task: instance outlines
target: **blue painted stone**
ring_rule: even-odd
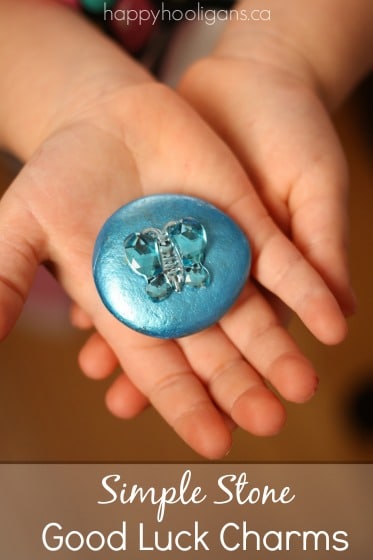
[[[212,205],[199,199],[186,196],[164,194],[138,199],[120,208],[105,223],[96,241],[93,262],[93,273],[97,289],[105,305],[114,316],[128,326],[142,333],[161,338],[176,338],[195,333],[216,323],[236,301],[248,277],[251,261],[251,251],[246,237],[232,219]]]

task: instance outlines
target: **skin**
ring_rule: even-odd
[[[0,201],[0,337],[8,335],[20,313],[39,263],[46,263],[73,300],[71,315],[73,325],[94,329],[78,358],[85,374],[97,380],[109,376],[118,365],[123,369],[106,394],[107,407],[123,419],[137,415],[150,402],[188,445],[207,458],[220,458],[231,448],[231,431],[236,424],[256,435],[271,435],[280,431],[285,419],[284,407],[270,386],[288,401],[305,402],[316,392],[317,374],[282,325],[278,314],[277,298],[296,313],[317,338],[328,345],[340,342],[346,334],[345,315],[354,309],[346,261],[346,169],[343,156],[320,95],[320,84],[306,59],[282,48],[263,40],[260,59],[238,55],[237,34],[226,33],[217,51],[188,70],[177,93],[156,82],[149,74],[79,16],[52,2],[4,0],[0,4],[4,19],[0,69],[9,78],[0,84],[0,139],[4,147],[28,162]],[[91,255],[96,234],[109,215],[131,199],[158,192],[176,192],[204,198],[228,213],[243,229],[253,245],[253,276],[234,308],[215,327],[181,340],[162,341],[137,334],[115,320],[103,306],[94,287],[91,272]],[[214,96],[208,95],[213,83]]]

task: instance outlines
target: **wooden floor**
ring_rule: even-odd
[[[185,461],[200,460],[171,431],[151,409],[134,421],[124,422],[114,419],[105,409],[103,400],[106,384],[86,380],[77,367],[76,356],[84,337],[70,328],[67,321],[66,302],[57,289],[49,284],[45,292],[45,279],[42,275],[32,297],[15,330],[0,346],[0,461]],[[338,117],[337,122],[351,165],[352,186],[351,191],[352,253],[351,258],[354,283],[359,300],[359,312],[350,322],[350,333],[346,342],[337,348],[327,348],[318,343],[298,324],[291,325],[294,335],[316,365],[321,377],[320,391],[311,403],[302,406],[288,405],[288,423],[280,436],[268,439],[253,438],[238,430],[235,435],[234,446],[226,461],[268,461],[273,462],[302,461],[352,462],[373,461],[373,435],[364,438],[353,426],[350,411],[362,386],[373,377],[373,340],[372,331],[373,309],[372,283],[373,279],[373,169],[372,146],[368,146],[360,130],[356,101],[349,103]],[[4,189],[9,183],[15,170],[4,160],[0,166],[0,184]]]

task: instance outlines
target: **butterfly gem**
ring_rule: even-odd
[[[146,293],[155,302],[161,301],[169,297],[173,291],[181,292],[184,285],[199,288],[207,286],[210,281],[209,271],[203,265],[207,240],[205,228],[195,218],[188,217],[175,221],[170,221],[161,229],[151,227],[143,230],[139,233],[132,233],[124,240],[125,254],[128,265],[137,274],[142,276],[147,280]]]

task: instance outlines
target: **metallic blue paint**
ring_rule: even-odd
[[[97,289],[105,305],[114,316],[128,326],[142,333],[161,338],[176,338],[192,334],[215,324],[235,302],[248,278],[251,261],[251,253],[249,243],[241,230],[230,217],[209,203],[199,199],[181,195],[160,194],[137,199],[118,209],[105,223],[96,241],[93,260],[93,273]],[[173,291],[168,298],[157,302],[151,300],[146,293],[146,279],[133,272],[126,260],[123,241],[132,233],[139,232],[148,227],[162,228],[170,220],[179,220],[190,216],[203,224],[207,235],[207,243],[204,264],[210,272],[211,280],[208,286],[199,289],[185,286],[180,293]]]

